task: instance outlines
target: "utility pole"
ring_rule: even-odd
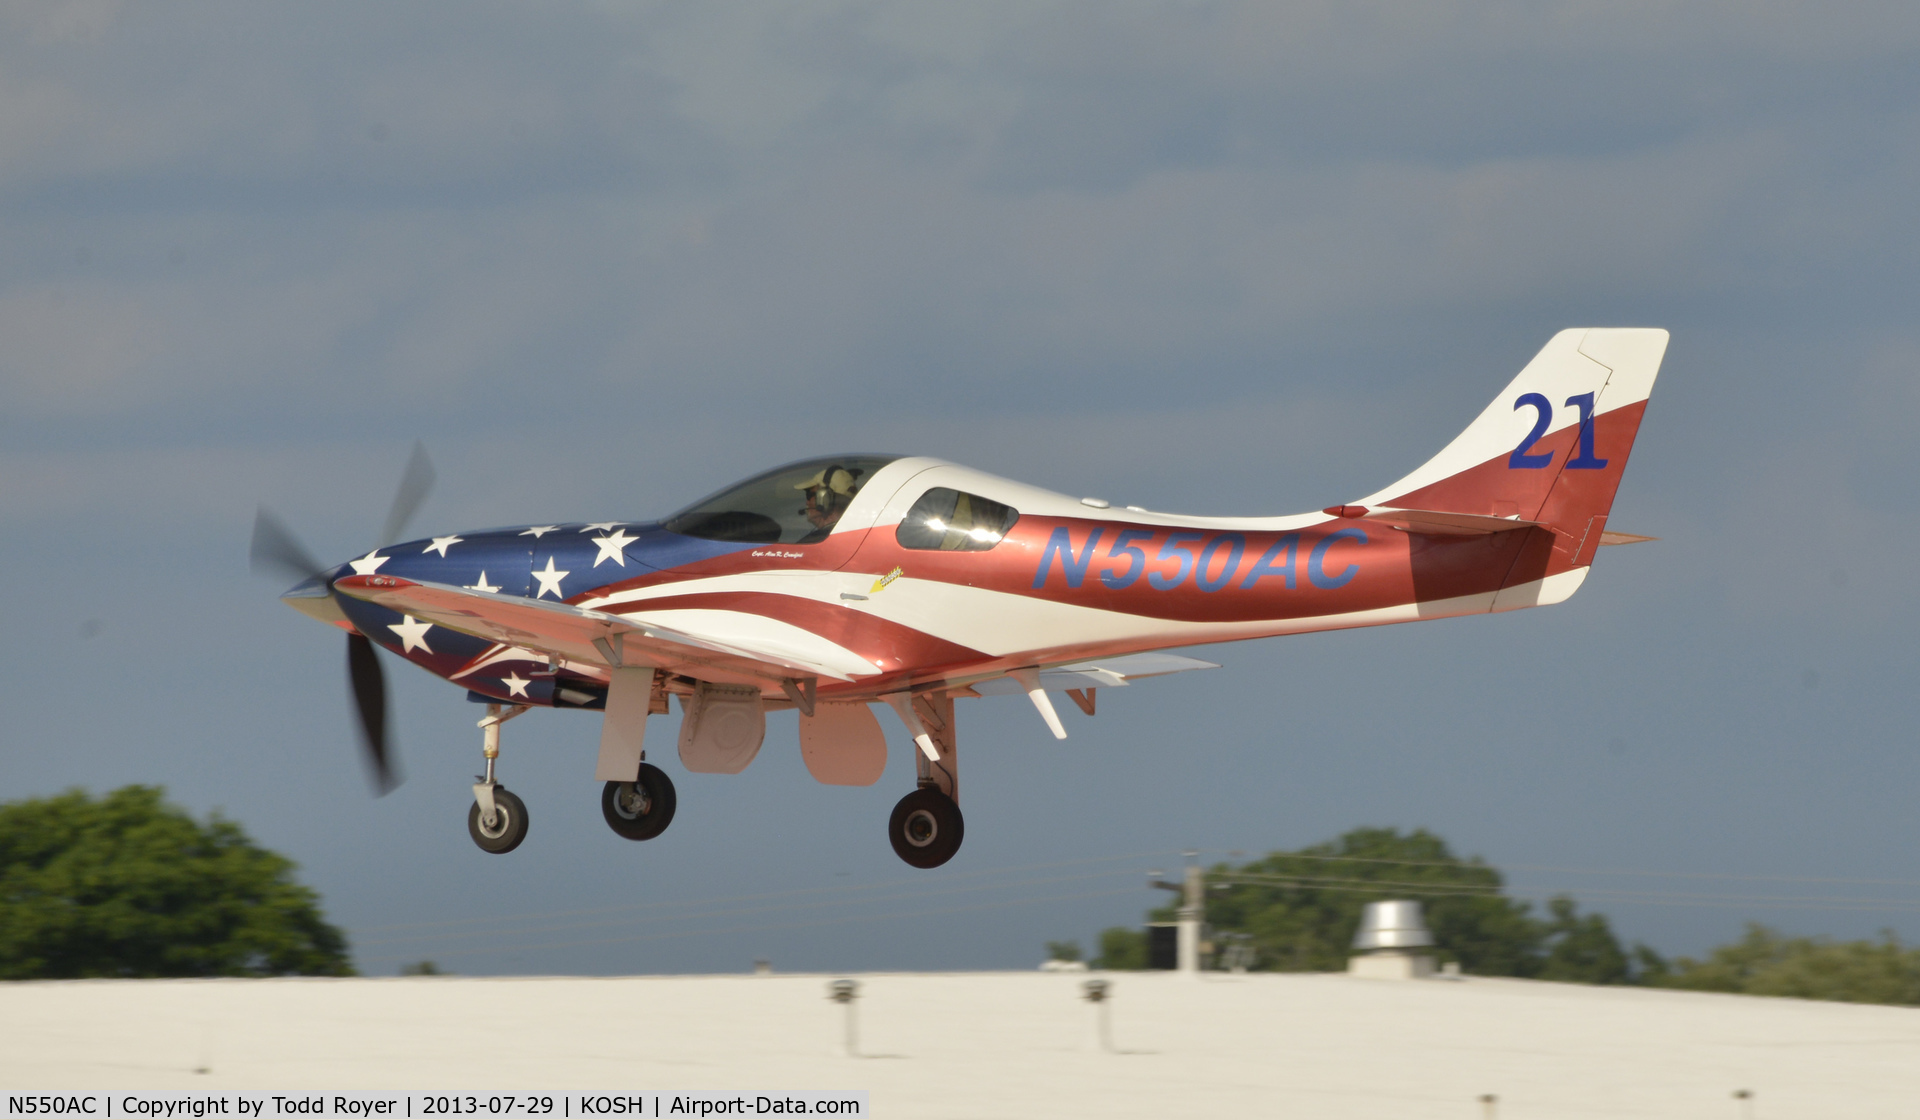
[[[1200,942],[1204,916],[1205,874],[1197,859],[1199,853],[1193,849],[1181,852],[1187,861],[1182,883],[1177,884],[1156,879],[1150,880],[1150,886],[1182,894],[1182,904],[1177,910],[1176,968],[1180,973],[1197,977],[1200,971]],[[1148,874],[1158,876],[1160,872],[1155,871]]]

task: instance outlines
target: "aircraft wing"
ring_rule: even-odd
[[[752,681],[773,681],[815,676],[844,681],[878,672],[874,666],[849,654],[834,656],[760,636],[716,638],[649,623],[643,615],[617,615],[559,602],[498,595],[450,585],[379,575],[354,575],[337,580],[333,586],[342,593],[473,636],[575,660],[672,669],[705,679],[719,673]]]

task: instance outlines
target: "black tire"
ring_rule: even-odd
[[[607,782],[603,788],[602,803],[603,817],[614,832],[625,839],[641,841],[657,837],[670,825],[677,807],[676,793],[672,782],[661,769],[642,762],[636,782]]]
[[[517,848],[525,839],[528,829],[528,817],[524,802],[505,788],[496,786],[493,795],[495,806],[495,820],[491,825],[483,824],[481,811],[477,802],[469,807],[468,824],[470,836],[478,847],[491,854],[505,854]]]
[[[893,809],[889,823],[889,839],[896,854],[909,865],[924,869],[938,867],[949,861],[960,848],[964,833],[964,820],[958,806],[936,788],[923,787],[902,798]]]

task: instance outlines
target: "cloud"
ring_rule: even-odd
[[[327,14],[226,7],[11,10],[21,34],[0,46],[0,222],[20,251],[0,264],[0,400],[19,447],[64,454],[104,442],[167,456],[273,456],[273,448],[484,445],[518,464],[587,444],[625,446],[618,469],[588,469],[567,500],[633,510],[627,463],[669,494],[705,489],[770,457],[928,441],[952,456],[1147,494],[1149,504],[1194,507],[1272,497],[1257,480],[1262,438],[1313,451],[1282,463],[1302,497],[1419,461],[1556,328],[1578,322],[1657,323],[1677,330],[1673,381],[1689,378],[1689,346],[1713,346],[1712,368],[1765,379],[1804,361],[1897,389],[1903,342],[1863,350],[1914,281],[1920,20],[1895,5],[1828,13],[1718,6],[1430,6],[1022,4],[939,9],[856,3],[797,8],[345,6]],[[1852,440],[1842,419],[1808,436],[1809,379],[1791,376],[1763,399],[1688,416],[1687,440],[1729,447],[1756,430],[1794,455],[1838,457],[1831,483],[1885,499],[1892,431]],[[548,491],[477,454],[467,469],[518,506]]]

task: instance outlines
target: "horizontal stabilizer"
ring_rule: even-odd
[[[1437,511],[1383,508],[1370,510],[1363,515],[1362,520],[1384,524],[1409,531],[1441,535],[1480,535],[1510,531],[1538,526],[1540,522],[1511,517]]]
[[[1077,663],[1039,670],[1039,686],[1046,692],[1108,687],[1124,687],[1132,681],[1192,670],[1219,668],[1217,664],[1177,655],[1162,653],[1144,653]],[[974,683],[971,687],[979,695],[1021,695],[1028,690],[1018,681],[1009,676]]]
[[[1657,541],[1657,537],[1645,536],[1613,531],[1603,531],[1599,541],[1599,546],[1610,546]]]

